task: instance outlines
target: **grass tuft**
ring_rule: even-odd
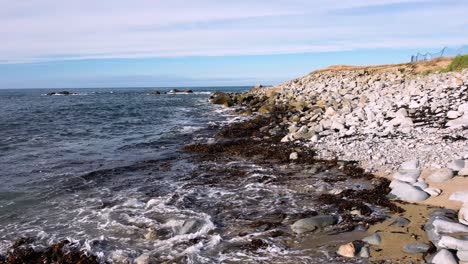
[[[455,57],[448,67],[443,70],[443,72],[458,71],[460,71],[466,68],[468,68],[468,55],[460,55]]]

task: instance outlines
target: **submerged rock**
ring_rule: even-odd
[[[302,219],[295,222],[291,227],[291,228],[295,233],[300,234],[304,233],[318,230],[335,224],[337,220],[335,216],[329,215],[319,215],[313,217]]]

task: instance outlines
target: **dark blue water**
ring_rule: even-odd
[[[296,215],[321,209],[314,199],[322,190],[354,185],[364,187],[364,182],[345,182],[332,185],[324,181],[326,174],[311,175],[299,166],[265,166],[239,157],[220,157],[214,161],[201,161],[181,150],[182,146],[195,142],[215,142],[213,135],[228,123],[246,118],[233,115],[231,110],[209,104],[210,91],[245,91],[247,87],[212,88],[194,88],[194,94],[173,94],[149,95],[150,89],[73,89],[78,95],[62,96],[46,96],[51,90],[0,90],[0,254],[4,254],[14,241],[21,237],[35,238],[34,246],[40,248],[66,239],[82,249],[98,256],[102,263],[136,263],[136,259],[150,257],[150,263],[314,263],[333,262],[330,253],[336,251],[336,243],[343,243],[341,237],[292,236],[289,225]],[[273,230],[263,223],[282,221],[285,215],[293,216]]]
[[[133,175],[131,166],[149,160],[159,163],[174,156],[181,145],[189,143],[196,137],[202,137],[210,126],[227,119],[222,109],[208,103],[209,95],[213,90],[244,91],[248,87],[222,87],[218,88],[192,88],[195,94],[173,94],[149,95],[150,89],[72,89],[79,95],[61,96],[46,96],[50,92],[59,90],[0,90],[0,251],[4,252],[11,241],[22,236],[40,236],[51,241],[65,237],[89,239],[104,235],[99,224],[106,224],[112,217],[94,215],[102,214],[86,207],[100,206],[107,201],[115,203],[120,199],[129,200],[124,196],[134,194],[152,181],[158,181],[154,188],[163,188],[161,178],[167,178],[162,172],[152,178],[142,175]],[[96,176],[100,181],[86,174],[96,172],[103,174]],[[120,236],[128,230],[111,232],[115,236]],[[90,220],[78,223],[77,218]],[[131,184],[140,180],[138,185]]]

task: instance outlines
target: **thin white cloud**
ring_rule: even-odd
[[[270,54],[336,51],[372,48],[427,48],[448,45],[456,46],[468,43],[468,30],[464,25],[468,24],[468,4],[457,1],[405,0],[318,0],[239,0],[235,1],[201,0],[186,1],[178,0],[144,0],[136,1],[114,0],[82,0],[78,1],[46,0],[12,1],[0,0],[0,40],[0,63],[12,63],[72,59],[101,58],[126,58]],[[390,8],[395,12],[378,12]]]

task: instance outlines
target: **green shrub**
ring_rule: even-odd
[[[444,71],[444,72],[455,71],[460,71],[463,69],[468,68],[468,55],[459,55],[461,56],[456,56],[451,63]]]

